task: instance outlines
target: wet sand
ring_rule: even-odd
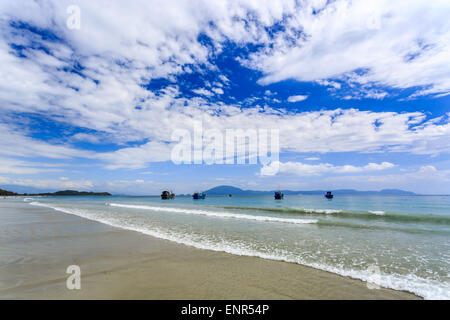
[[[295,264],[197,249],[135,232],[123,230],[75,216],[39,207],[33,207],[24,202],[0,199],[0,299],[419,299],[415,295],[405,292],[383,289],[368,289],[365,282]],[[70,265],[78,265],[81,269],[81,290],[68,290],[66,286],[66,268]]]

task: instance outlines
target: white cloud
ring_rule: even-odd
[[[97,144],[101,142],[100,137],[97,135],[82,133],[78,133],[74,135],[73,134],[72,139],[76,141],[81,141]]]
[[[345,100],[350,100],[354,99],[359,100],[363,98],[365,98],[381,100],[388,96],[389,94],[385,91],[374,89],[370,89],[360,88],[355,92],[351,95],[347,95],[343,97],[341,97]]]
[[[213,91],[217,94],[222,95],[224,93],[223,89],[216,87],[217,88],[212,88],[212,92]]]
[[[137,147],[133,147],[123,148],[116,151],[104,153],[98,153],[97,158],[107,162],[106,169],[112,169],[125,168],[136,169],[145,168],[149,162],[154,162],[169,161],[172,148],[173,148],[173,144],[152,141]]]
[[[307,99],[309,97],[306,95],[297,95],[293,96],[289,96],[287,100],[287,101],[292,103],[297,102],[303,101]]]
[[[94,153],[89,151],[79,150],[63,144],[54,144],[40,140],[28,137],[25,132],[17,127],[0,122],[0,147],[2,156],[25,157],[41,157],[57,159],[67,159],[75,157],[83,157],[88,158],[93,157]]]
[[[434,173],[438,171],[434,166],[430,165],[428,165],[420,167],[419,172],[420,173]]]
[[[204,33],[211,37],[215,49],[219,53],[225,40],[241,43],[261,43],[263,48],[248,59],[240,59],[243,64],[265,72],[261,83],[269,83],[291,78],[303,81],[317,81],[338,90],[343,82],[362,85],[367,92],[373,84],[399,88],[425,86],[412,95],[432,94],[445,95],[450,91],[449,63],[450,51],[450,29],[447,24],[450,7],[449,1],[435,0],[432,6],[425,0],[401,1],[394,2],[373,0],[361,1],[338,0],[334,1],[250,1],[198,1],[194,7],[190,1],[135,1],[131,4],[114,3],[104,0],[95,1],[81,0],[77,2],[82,12],[81,30],[66,29],[67,9],[71,1],[17,3],[17,1],[2,1],[1,9],[3,14],[0,47],[0,99],[3,109],[26,111],[31,106],[45,113],[52,103],[74,114],[95,108],[96,120],[92,119],[99,130],[109,131],[109,122],[117,120],[116,114],[109,110],[120,110],[124,105],[131,106],[148,97],[149,93],[141,86],[151,79],[161,77],[170,78],[202,64],[211,66],[208,60],[210,48],[198,42],[198,35]],[[12,32],[8,23],[10,19],[28,22],[40,28],[52,28],[66,43],[44,42],[51,54],[29,48],[24,51],[28,58],[22,59],[13,55],[8,45],[14,43],[27,47],[37,36],[25,30]],[[87,78],[65,71],[71,68],[74,60],[79,61]],[[278,23],[284,26],[284,32],[276,32],[271,38],[266,28]],[[380,100],[386,96],[385,92],[377,90],[360,94]],[[218,78],[227,84],[230,80],[221,73]],[[212,95],[204,90],[203,95]],[[86,124],[80,120],[77,125]],[[359,96],[351,93],[349,97]]]
[[[266,74],[259,82],[266,84],[288,79],[295,79],[301,81],[312,81],[324,79],[346,79],[350,74],[359,84],[388,86],[396,88],[407,88],[417,86],[425,86],[430,88],[420,94],[444,93],[450,91],[450,29],[448,25],[448,17],[450,13],[450,2],[443,0],[433,1],[433,6],[424,0],[402,0],[393,2],[385,0],[369,0],[361,1],[340,0],[329,2],[321,1],[321,10],[312,15],[312,1],[304,2],[303,7],[289,13],[284,24],[287,31],[283,33],[278,33],[272,41],[273,47],[269,49],[266,47],[253,55],[245,64],[262,71]]]
[[[387,162],[383,162],[379,164],[374,163],[370,163],[364,166],[355,166],[351,165],[335,166],[329,163],[310,165],[312,164],[306,164],[299,162],[282,162],[276,161],[262,167],[259,173],[264,176],[270,176],[278,174],[287,174],[301,176],[312,176],[328,174],[343,174],[360,173],[365,172],[386,170],[394,167],[394,164]]]
[[[360,190],[379,190],[380,188],[394,188],[413,191],[418,193],[427,194],[450,194],[450,170],[439,170],[431,165],[425,165],[417,169],[398,174],[369,175],[339,176],[321,177],[320,182],[333,188],[353,188],[356,184]],[[317,181],[313,183],[317,185]]]
[[[280,152],[408,152],[418,154],[431,154],[448,153],[450,149],[450,124],[446,116],[427,120],[425,114],[420,112],[401,113],[360,111],[355,109],[306,112],[294,114],[281,110],[254,108],[241,109],[236,106],[209,103],[201,99],[176,98],[177,90],[168,89],[159,96],[151,96],[142,104],[143,110],[136,110],[132,107],[123,107],[119,110],[111,108],[110,112],[115,116],[108,124],[108,134],[119,143],[123,139],[136,140],[148,138],[151,142],[131,147],[127,147],[105,153],[79,150],[67,145],[56,145],[28,137],[26,133],[0,123],[0,146],[5,156],[40,157],[68,159],[77,157],[103,161],[108,168],[141,168],[152,162],[170,160],[170,152],[174,144],[170,139],[172,132],[179,128],[193,129],[194,120],[203,120],[204,130],[214,128],[220,130],[246,128],[280,128]],[[83,109],[74,120],[86,123],[89,128],[95,130],[96,126],[87,124],[96,122],[90,117],[97,115]],[[64,117],[68,117],[66,112],[55,107],[51,113]],[[70,114],[66,121],[72,121]],[[18,143],[11,144],[10,140]]]
[[[215,94],[210,91],[204,88],[200,88],[198,89],[191,90],[195,93],[199,95],[201,95],[205,96],[210,97],[214,95]]]
[[[45,190],[52,189],[69,189],[86,190],[90,190],[94,187],[94,183],[88,180],[71,180],[64,177],[57,179],[22,179],[12,178],[0,176],[0,184],[14,185],[32,187]]]
[[[318,79],[320,80],[315,81],[319,84],[323,86],[327,86],[331,87],[335,89],[339,89],[341,88],[341,84],[339,82],[326,80],[322,79]]]
[[[63,170],[60,168],[56,168],[60,165],[51,165],[33,162],[29,162],[13,158],[4,158],[0,157],[0,174],[32,174],[44,172],[56,172]]]
[[[199,102],[182,99],[178,102],[171,99],[169,111],[173,111],[162,121],[152,121],[151,115],[143,115],[138,119],[128,120],[137,128],[143,128],[144,132],[157,140],[152,144],[119,150],[108,154],[108,161],[119,160],[122,166],[142,167],[146,162],[169,160],[172,145],[166,142],[160,143],[156,141],[166,141],[174,129],[185,128],[192,131],[194,120],[203,120],[204,130],[215,128],[223,132],[227,129],[273,128],[280,129],[280,147],[282,152],[408,152],[418,154],[432,154],[447,153],[450,149],[450,124],[445,120],[438,123],[432,119],[425,121],[424,114],[419,112],[407,113],[358,111],[353,109],[311,112],[306,112],[295,114],[277,111],[267,108],[262,113],[260,108],[252,108],[242,109],[232,106],[209,104],[196,104]],[[152,123],[152,127],[142,127],[141,122]],[[217,109],[221,110],[220,117],[215,113]],[[201,118],[195,115],[201,113]]]
[[[224,75],[219,75],[219,79],[223,81],[224,83],[228,83],[231,81]]]
[[[213,69],[208,60],[210,49],[198,42],[199,33],[205,33],[211,37],[216,50],[221,51],[222,41],[266,44],[265,48],[243,63],[266,73],[261,82],[271,82],[289,78],[305,81],[321,81],[325,85],[338,89],[341,82],[365,84],[373,82],[400,87],[428,84],[444,88],[448,77],[448,33],[445,27],[447,3],[437,1],[433,6],[421,1],[399,1],[394,4],[338,1],[332,2],[325,8],[326,1],[303,2],[299,8],[294,1],[246,1],[226,2],[199,1],[194,7],[190,1],[135,1],[125,4],[117,2],[79,0],[78,4],[83,12],[81,30],[66,29],[66,8],[70,1],[19,3],[15,1],[2,1],[0,9],[4,14],[0,24],[0,110],[5,113],[22,112],[38,114],[50,120],[92,130],[96,137],[103,135],[120,146],[119,150],[104,153],[79,150],[69,145],[31,138],[31,132],[23,131],[25,126],[0,125],[0,144],[2,155],[15,157],[84,158],[103,161],[108,168],[142,168],[150,162],[169,160],[171,147],[170,135],[177,128],[191,128],[194,119],[204,120],[205,128],[229,129],[238,128],[280,128],[281,152],[409,152],[419,154],[449,153],[450,147],[450,126],[448,118],[427,120],[424,112],[374,112],[351,109],[293,113],[268,107],[241,108],[237,105],[209,102],[204,98],[215,94],[203,87],[193,91],[201,96],[190,99],[182,97],[176,82],[157,93],[144,89],[150,79],[162,77],[171,80],[176,75],[204,64]],[[51,28],[64,42],[51,42],[25,30],[13,30],[8,19],[25,21],[40,28]],[[286,27],[286,31],[269,38],[265,28],[281,21]],[[26,46],[27,60],[16,56],[10,46],[10,42]],[[381,29],[360,29],[374,17],[381,17]],[[75,60],[82,64],[84,77],[64,70],[73,68]],[[383,98],[383,91],[366,88],[363,94]],[[94,142],[95,138],[78,133],[73,138]],[[41,43],[47,47],[49,53],[33,48],[32,43]],[[416,49],[418,56],[407,62],[402,58]],[[123,147],[127,142],[147,141],[132,147]],[[355,74],[353,70],[362,68],[369,73]],[[221,81],[228,83],[226,75],[218,75]],[[255,19],[247,19],[250,12]],[[312,16],[313,7],[318,13]],[[422,45],[417,41],[419,33]],[[410,23],[419,19],[421,23]]]

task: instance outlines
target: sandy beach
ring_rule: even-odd
[[[414,294],[386,289],[368,289],[364,282],[292,263],[287,263],[198,249],[131,231],[123,230],[68,214],[57,212],[47,208],[33,207],[24,203],[2,200],[0,206],[0,299],[7,299],[419,299]],[[66,286],[66,268],[70,265],[78,265],[81,269],[81,290],[68,290]]]

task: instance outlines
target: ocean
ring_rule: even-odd
[[[450,196],[336,195],[334,199],[328,200],[321,195],[286,195],[283,200],[274,200],[273,196],[208,196],[203,200],[194,200],[189,197],[177,197],[173,200],[162,200],[158,197],[111,196],[107,197],[24,197],[11,200],[32,206],[47,207],[63,214],[71,214],[112,226],[135,231],[155,237],[206,250],[221,251],[237,255],[251,256],[300,264],[368,282],[383,287],[411,292],[426,299],[450,299]]]

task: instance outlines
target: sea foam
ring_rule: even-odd
[[[190,209],[177,208],[169,207],[149,206],[145,205],[135,205],[112,203],[108,203],[109,206],[125,208],[158,211],[176,213],[186,214],[201,215],[212,217],[227,218],[242,219],[260,221],[275,222],[297,224],[312,224],[317,223],[317,219],[297,219],[283,218],[264,216],[258,216],[225,212],[208,211],[204,210]]]
[[[377,215],[385,215],[385,212],[383,211],[369,211],[369,213]]]
[[[138,232],[158,238],[193,247],[200,249],[223,252],[235,255],[257,257],[265,259],[295,263],[353,278],[368,282],[374,283],[382,287],[411,292],[426,299],[437,299],[450,300],[450,285],[447,283],[442,283],[435,280],[421,278],[411,274],[404,275],[392,274],[380,274],[376,277],[373,277],[373,273],[365,270],[358,270],[341,267],[337,267],[319,263],[313,263],[302,260],[301,258],[284,251],[267,252],[263,252],[250,248],[243,243],[231,242],[224,239],[208,239],[204,237],[200,237],[190,234],[181,233],[136,223],[132,221],[128,221],[112,216],[100,215],[94,212],[73,208],[64,208],[38,202],[30,202],[31,205],[46,207],[65,213],[74,215],[115,227]]]

